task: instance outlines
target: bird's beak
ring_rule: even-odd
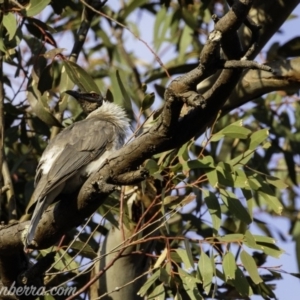
[[[100,99],[102,104],[103,99],[100,94],[99,96],[98,94],[92,92],[90,93],[82,93],[75,91],[71,90],[67,90],[64,92],[73,97],[77,100],[81,100],[86,101],[92,103],[99,103]]]
[[[77,99],[81,96],[80,95],[77,91],[70,90],[66,90],[65,93],[69,95],[70,95],[76,99]]]

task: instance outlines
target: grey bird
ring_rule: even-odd
[[[35,182],[35,188],[28,207],[28,213],[31,213],[34,208],[25,243],[25,250],[30,244],[35,245],[34,237],[37,226],[43,213],[59,194],[68,194],[77,191],[83,184],[87,178],[99,170],[102,165],[113,152],[122,147],[129,132],[130,128],[130,124],[125,112],[120,106],[106,101],[99,95],[95,93],[82,93],[74,91],[66,91],[66,93],[72,96],[79,101],[83,109],[88,115],[86,119],[75,123],[65,129],[52,139],[44,151],[42,155],[36,171]]]

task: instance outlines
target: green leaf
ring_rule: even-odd
[[[293,153],[290,151],[283,151],[284,157],[288,170],[288,172],[289,176],[294,184],[297,185],[297,177],[296,168],[297,166],[294,161],[294,153]]]
[[[183,168],[183,171],[188,171],[192,169],[205,168],[210,169],[214,169],[214,161],[212,157],[210,156],[206,156],[200,159],[191,160],[187,162],[182,164]]]
[[[159,277],[160,273],[160,269],[159,269],[149,278],[148,278],[144,285],[141,287],[137,294],[138,295],[142,297],[144,297],[146,294],[148,290],[155,282]]]
[[[203,286],[203,289],[208,296],[211,288],[213,275],[213,269],[211,261],[208,255],[202,250],[200,256],[200,258],[198,262],[198,270],[200,274]]]
[[[184,58],[186,54],[186,52],[189,46],[191,45],[193,37],[193,30],[188,26],[184,26],[182,34],[180,39],[179,46],[179,56],[178,58],[179,62],[184,61]]]
[[[253,235],[254,238],[256,243],[263,243],[274,244],[275,246],[276,240],[274,238],[266,236],[257,235]]]
[[[148,2],[148,0],[132,0],[127,4],[123,10],[122,14],[122,18],[125,19],[135,10],[139,8]]]
[[[56,253],[55,257],[55,261],[54,265],[57,270],[66,272],[68,271],[72,271],[76,273],[78,273],[79,264],[75,261],[73,257],[72,257],[62,249],[59,249]]]
[[[220,195],[223,202],[228,208],[231,213],[236,217],[247,224],[251,224],[252,222],[251,216],[247,210],[238,199],[237,199],[235,194],[229,191],[222,189],[220,189]]]
[[[249,230],[246,230],[245,234],[245,238],[244,243],[249,247],[254,248],[252,247],[257,247],[257,245],[254,237]]]
[[[239,120],[233,123],[232,123],[224,128],[218,132],[212,135],[210,141],[215,142],[213,141],[218,141],[224,137],[226,136],[229,137],[236,138],[240,138],[244,139],[248,137],[251,133],[251,131],[243,126],[243,120]]]
[[[186,250],[184,249],[177,249],[175,250],[177,254],[178,254],[182,261],[184,265],[186,270],[193,269],[194,269],[194,265],[193,260],[191,262],[191,259]]]
[[[202,300],[203,298],[199,292],[199,290],[196,284],[201,282],[196,278],[188,273],[184,271],[179,267],[178,270],[179,275],[182,281],[184,289],[192,300]]]
[[[155,288],[147,297],[147,299],[152,300],[165,300],[165,292],[164,285],[163,283],[159,285],[155,287]]]
[[[100,204],[99,210],[98,208],[100,214],[111,223],[114,227],[119,228],[119,224],[111,210],[111,206],[106,204],[102,204],[101,206]],[[109,201],[108,199],[107,203]]]
[[[60,81],[59,85],[60,91],[72,90],[74,88],[74,84],[73,82],[68,75],[65,67],[63,66],[61,70],[61,74]],[[69,95],[65,93],[61,93],[60,95],[59,106],[59,111],[62,112],[67,108],[68,103]],[[78,103],[77,100],[76,103]]]
[[[197,197],[193,194],[192,194],[185,196],[186,195],[180,196],[171,196],[171,195],[164,197],[163,202],[163,206],[164,204],[165,208],[176,208],[180,206],[182,207],[194,200]]]
[[[183,299],[179,293],[177,292],[174,298],[174,300],[183,300]]]
[[[48,100],[46,96],[42,96],[38,89],[37,88],[37,82],[34,80],[32,80],[27,89],[27,99],[33,111],[37,116],[39,118],[48,125],[50,126],[63,127],[60,122],[56,119],[50,111],[49,107],[47,106],[47,102]]]
[[[248,211],[250,215],[251,219],[253,219],[253,208],[255,204],[255,201],[251,190],[244,188],[241,189],[241,190],[247,202],[247,205]]]
[[[1,34],[0,43],[0,50],[4,52],[6,57],[6,58],[11,60],[14,58],[12,57],[16,55],[16,49],[15,49],[20,43],[23,38],[23,31],[22,31],[20,26],[18,27],[16,27],[16,31],[14,35],[12,36],[8,34],[4,36],[3,37],[3,33]],[[11,64],[16,66],[14,67],[17,67],[17,72],[15,76],[18,76],[20,70],[15,61],[15,63]]]
[[[169,284],[171,280],[171,272],[172,266],[171,268],[171,263],[167,262],[169,263],[167,263],[165,268],[160,268],[160,273],[159,280],[164,283],[167,284]]]
[[[40,75],[40,78],[38,84],[38,88],[42,95],[44,92],[48,91],[57,86],[60,79],[61,71],[60,73],[59,67],[56,61],[54,61],[47,66],[46,66]]]
[[[189,157],[188,149],[190,145],[190,142],[186,142],[188,143],[183,144],[178,151],[178,158],[184,161],[188,161]]]
[[[92,259],[94,259],[97,257],[97,253],[94,251],[90,245],[81,241],[74,241],[71,246],[71,249],[78,253],[84,257]]]
[[[17,24],[16,19],[14,14],[9,12],[3,16],[3,24],[6,29],[8,33],[9,38],[9,41],[11,41],[15,35],[17,30]]]
[[[65,48],[55,48],[53,49],[52,49],[43,54],[43,55],[46,59],[53,60],[57,55],[62,53],[62,52],[66,50]]]
[[[151,94],[147,94],[144,98],[142,102],[142,110],[144,111],[149,108],[150,108],[152,104],[153,104],[155,99],[155,94],[153,93],[149,93]]]
[[[267,194],[261,191],[258,191],[258,193],[274,211],[276,213],[280,215],[281,215],[283,208],[282,204],[280,202],[277,197],[276,197],[272,195]]]
[[[265,236],[253,235],[254,238],[257,245],[258,246],[250,245],[246,245],[251,248],[260,250],[264,252],[264,253],[273,257],[278,258],[284,251],[277,246],[276,243],[275,239],[271,238],[272,237]]]
[[[222,264],[224,273],[225,275],[226,281],[235,279],[235,275],[237,267],[236,264],[235,259],[232,253],[231,252],[227,252],[223,258]]]
[[[189,243],[188,239],[186,238],[183,240],[184,244],[186,253],[188,257],[190,263],[193,269],[194,269],[194,260],[191,249],[191,245]]]
[[[261,189],[262,185],[262,184],[261,180],[257,180],[259,179],[262,178],[255,175],[253,176],[248,176],[248,181],[250,188],[254,190],[258,190]]]
[[[219,185],[224,186],[228,186],[238,188],[242,188],[248,186],[248,181],[246,176],[245,173],[238,169],[234,170],[235,168],[229,164],[223,162],[219,162],[216,168],[216,169],[218,176],[218,181]]]
[[[258,269],[256,264],[255,261],[252,256],[247,253],[247,252],[243,250],[240,255],[240,258],[243,264],[243,265],[249,274],[251,278],[255,284],[258,284],[263,281],[258,272]]]
[[[238,126],[234,124],[232,124],[226,127],[218,133],[224,134],[222,135],[232,138],[244,139],[248,138],[251,133],[252,132],[248,129],[244,127]]]
[[[27,6],[25,11],[24,14],[29,17],[36,15],[42,11],[51,1],[52,0],[30,0],[30,2],[28,6]]]
[[[252,150],[246,150],[245,152],[241,154],[229,161],[227,162],[231,165],[234,166],[240,164],[238,165],[243,165],[247,164],[252,157],[254,153],[254,151]]]
[[[260,295],[265,299],[276,299],[276,297],[272,290],[272,288],[270,286],[263,282],[262,282],[258,284],[257,288]]]
[[[293,240],[295,241],[296,251],[296,255],[297,259],[298,269],[300,269],[300,220],[298,219],[297,219],[294,224],[292,232]]]
[[[233,242],[240,243],[243,241],[244,235],[242,234],[228,234],[226,235],[217,237],[217,239],[221,242],[225,242],[229,243]]]
[[[258,131],[257,131],[253,133],[250,137],[249,150],[255,150],[259,144],[260,144],[269,136],[269,132],[268,129],[263,129]]]
[[[152,159],[148,159],[146,162],[145,168],[148,170],[151,175],[159,170],[159,168],[156,161]]]
[[[288,186],[284,181],[276,177],[270,176],[266,176],[266,180],[268,183],[281,190],[286,189]]]
[[[235,274],[235,278],[233,281],[234,286],[239,293],[241,295],[244,297],[248,297],[252,295],[253,293],[251,286],[250,287],[249,283],[244,274],[240,269],[241,268],[237,268]]]
[[[170,26],[171,18],[172,18],[171,14],[167,14],[167,12],[168,12],[166,7],[162,6],[156,15],[153,32],[154,32],[153,40],[156,51],[158,51],[161,45],[166,38],[166,32],[169,30]]]
[[[193,30],[195,30],[197,29],[199,25],[198,26],[198,21],[197,17],[193,16],[193,14],[191,14],[191,11],[183,6],[181,9],[182,17],[186,23],[187,26],[184,27],[190,26],[189,27]]]
[[[93,79],[87,72],[74,62],[65,60],[64,62],[63,60],[63,65],[69,77],[75,85],[76,84],[80,89],[81,90],[87,92],[95,92],[99,94],[101,94],[101,93],[98,87],[95,83]],[[62,72],[64,71],[63,69]]]
[[[264,252],[265,254],[273,257],[278,258],[285,252],[284,250],[280,248],[276,245],[264,243],[257,243],[260,248],[260,250]],[[258,249],[257,247],[256,249]]]
[[[121,91],[123,97],[123,101],[124,107],[127,111],[132,111],[132,108],[131,101],[130,97],[125,88],[123,84],[118,70],[116,72],[116,76],[119,87]]]
[[[204,199],[209,211],[210,216],[211,215],[213,227],[213,231],[214,235],[217,235],[218,232],[221,224],[221,208],[218,200],[215,194],[210,191],[209,191],[207,196]]]

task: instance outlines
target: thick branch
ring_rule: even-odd
[[[299,0],[267,0],[263,1],[259,0],[254,0],[252,8],[249,13],[249,15],[252,21],[261,26],[260,35],[257,44],[258,46],[253,53],[249,58],[253,59],[259,52],[267,42],[278,30],[299,3]],[[250,44],[251,39],[251,35],[250,30],[246,26],[242,26],[239,32],[241,39],[242,45],[245,47]]]
[[[225,114],[238,107],[267,93],[278,90],[283,90],[289,93],[293,93],[299,90],[300,86],[300,56],[291,60],[283,60],[270,63],[268,65],[274,72],[272,73],[260,70],[249,70],[245,72],[234,89],[228,100],[222,109],[222,114]]]

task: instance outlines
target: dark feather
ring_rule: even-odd
[[[74,175],[77,171],[103,154],[104,152],[112,147],[112,143],[115,138],[115,128],[113,124],[107,121],[100,120],[96,118],[90,118],[76,123],[68,127],[55,137],[49,144],[43,154],[39,165],[38,165],[35,185],[36,185],[35,191],[32,198],[33,202],[29,204],[27,212],[31,212],[34,207],[37,200],[45,196],[59,185],[61,184]],[[55,160],[51,168],[46,176],[42,174],[42,171],[45,160],[44,159],[57,145],[64,150]]]

